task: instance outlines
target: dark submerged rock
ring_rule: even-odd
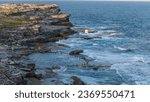
[[[68,54],[73,55],[80,55],[78,54],[83,53],[83,50],[76,50],[72,51]]]
[[[76,85],[85,85],[85,84],[81,79],[76,76],[72,76],[71,78],[73,81],[73,83],[71,84]]]

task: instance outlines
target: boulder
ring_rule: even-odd
[[[83,50],[76,50],[72,51],[68,54],[73,55],[80,55],[78,54],[83,53]]]
[[[76,85],[85,85],[85,84],[81,79],[76,76],[72,76],[71,78],[73,81],[73,83],[71,84]]]

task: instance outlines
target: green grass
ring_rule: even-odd
[[[24,24],[25,19],[23,17],[17,18],[13,18],[9,17],[11,18],[5,17],[7,18],[0,18],[0,28],[6,28],[10,27],[8,28],[13,27],[11,28],[16,27],[17,27]]]

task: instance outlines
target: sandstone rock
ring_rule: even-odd
[[[35,20],[39,20],[41,18],[38,16],[31,16],[30,15],[29,20],[33,20],[31,21]]]
[[[42,26],[38,25],[34,25],[33,27],[32,25],[32,31],[36,33],[39,33],[40,31],[40,27]]]
[[[1,4],[0,7],[0,13],[9,13],[7,14],[12,13],[18,13],[31,11],[39,9],[40,10],[50,9],[54,8],[58,8],[58,5],[54,4],[41,5],[31,4],[17,4],[19,5],[15,4]]]
[[[61,13],[63,14],[51,15],[51,18],[56,19],[65,19],[69,17],[71,15],[69,14]]]

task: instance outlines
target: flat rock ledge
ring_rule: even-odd
[[[30,64],[31,65],[35,67],[34,63],[30,63],[22,64],[22,62],[20,61],[27,59],[27,56],[32,53],[37,52],[43,53],[45,52],[49,52],[51,51],[51,47],[46,44],[49,42],[53,42],[57,41],[61,39],[68,38],[68,36],[74,33],[75,32],[71,29],[72,25],[72,24],[69,20],[70,14],[64,13],[60,10],[58,5],[54,4],[46,4],[48,5],[40,4],[39,5],[33,4],[0,4],[0,84],[2,85],[6,85],[6,84],[10,85],[15,84],[13,85],[20,84],[27,84],[28,78],[32,78],[33,77],[40,79],[42,76],[35,73],[36,68],[31,68]]]

